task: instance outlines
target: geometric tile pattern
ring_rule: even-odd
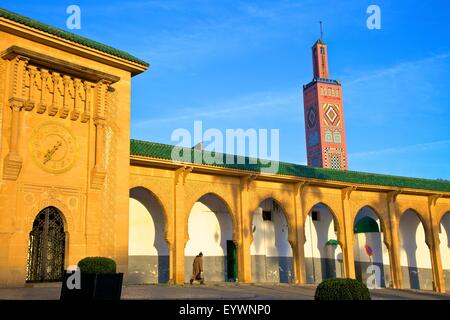
[[[324,113],[325,115],[324,120],[327,125],[337,126],[340,122],[340,118],[339,113],[340,111],[338,106],[334,104],[324,104]]]

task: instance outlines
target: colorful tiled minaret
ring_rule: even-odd
[[[313,69],[313,80],[309,83],[303,86],[305,128],[306,132],[307,160],[309,166],[312,166],[344,170],[348,169],[343,105],[341,85],[339,81],[328,79],[328,66],[327,47],[323,41],[319,38],[312,47]]]

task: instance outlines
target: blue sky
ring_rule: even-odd
[[[174,144],[170,138],[173,130],[179,128],[193,129],[193,120],[202,120],[204,128],[280,129],[280,160],[306,164],[306,154],[303,112],[302,86],[312,79],[311,46],[319,36],[318,20],[324,20],[324,41],[328,44],[330,78],[342,80],[350,170],[450,180],[450,132],[449,123],[450,99],[450,1],[349,1],[274,1],[187,1],[118,1],[46,1],[42,4],[31,0],[1,1],[2,7],[66,30],[66,6],[77,3],[81,9],[81,28],[76,33],[127,51],[150,63],[152,68],[132,80],[131,138]],[[366,26],[367,8],[371,3],[381,7],[381,30],[369,30]]]

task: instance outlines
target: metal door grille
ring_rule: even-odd
[[[54,207],[47,207],[38,214],[33,224],[33,228],[29,236],[29,243],[27,269],[27,282],[40,282],[61,281],[63,276],[64,268],[65,235],[64,228],[64,224],[61,216],[59,210]]]

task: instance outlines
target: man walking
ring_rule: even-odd
[[[203,255],[201,251],[195,258],[193,262],[193,271],[192,276],[190,280],[190,284],[193,284],[194,280],[196,280],[200,281],[200,284],[204,284],[203,273],[203,261],[202,259]]]

